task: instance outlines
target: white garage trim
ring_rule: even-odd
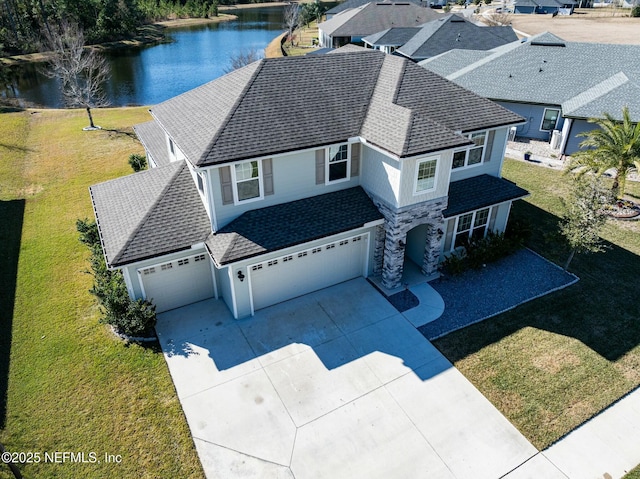
[[[290,251],[286,254],[261,260],[261,261],[247,265],[246,270],[247,274],[251,315],[255,314],[253,283],[252,273],[254,269],[266,263],[279,262],[283,262],[285,258],[305,253],[310,254],[318,248],[324,250],[330,245],[340,244],[342,241],[351,242],[359,238],[365,243],[364,248],[364,252],[359,253],[365,257],[363,257],[361,274],[366,277],[368,272],[369,265],[370,245],[370,232],[364,232],[359,234],[354,234],[347,237],[338,237],[326,242],[309,247],[308,246],[298,250]],[[234,294],[234,309],[236,307]]]

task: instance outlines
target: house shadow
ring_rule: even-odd
[[[234,321],[222,300],[208,300],[181,308],[160,319],[158,328],[161,347],[171,364],[191,364],[190,374],[196,371],[208,371],[221,378],[298,356],[312,351],[316,358],[305,358],[304,365],[319,360],[326,371],[335,371],[347,366],[360,368],[363,358],[375,368],[380,367],[382,375],[399,376],[412,370],[420,379],[426,380],[444,371],[452,366],[390,303],[363,278],[359,278],[258,311],[254,317]],[[184,332],[178,329],[180,324],[184,327]]]
[[[0,201],[0,222],[3,226],[0,230],[0,429],[5,427],[6,419],[8,384],[12,338],[12,331],[19,255],[25,206],[25,199],[6,201]]]
[[[637,254],[604,240],[605,251],[591,254],[576,254],[568,269],[581,279],[570,287],[552,293],[537,300],[520,305],[516,309],[459,330],[434,341],[437,347],[454,363],[527,327],[534,328],[576,339],[608,361],[616,361],[640,344],[640,302],[637,297],[637,276],[640,269],[640,258]],[[528,218],[532,224],[532,236],[529,242],[531,249],[551,259],[557,264],[563,264],[570,253],[557,233],[559,218],[526,202],[518,202],[513,209],[513,218],[521,219]]]

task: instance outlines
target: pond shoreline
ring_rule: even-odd
[[[178,28],[237,20],[238,16],[231,14],[221,13],[218,17],[208,18],[182,18],[160,21],[153,23],[139,26],[137,35],[131,39],[129,39],[93,45],[87,47],[100,51],[111,51],[124,48],[133,48],[167,42],[167,38],[164,31]],[[35,53],[25,54],[0,58],[0,62],[7,66],[12,66],[27,63],[46,61],[51,52],[37,52]]]

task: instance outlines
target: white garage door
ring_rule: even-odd
[[[209,258],[204,254],[188,257],[139,270],[143,285],[146,298],[152,301],[156,306],[156,312],[162,312],[209,298],[214,295],[212,277]]]
[[[363,275],[366,258],[368,235],[360,235],[311,249],[302,251],[280,258],[254,265],[250,268],[253,308],[257,310],[277,303]]]

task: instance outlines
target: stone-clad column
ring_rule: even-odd
[[[374,261],[373,270],[374,274],[380,274],[382,270],[383,264],[384,251],[385,239],[385,231],[383,225],[378,225],[375,230],[374,247]]]
[[[404,257],[406,242],[406,232],[397,225],[393,225],[385,224],[386,228],[386,236],[384,250],[384,261],[382,273],[382,283],[385,288],[393,289],[399,286],[402,278],[404,261]]]
[[[440,221],[430,224],[426,241],[422,267],[422,271],[426,276],[430,276],[436,273],[439,262],[441,240],[443,235],[444,221],[441,216]]]

